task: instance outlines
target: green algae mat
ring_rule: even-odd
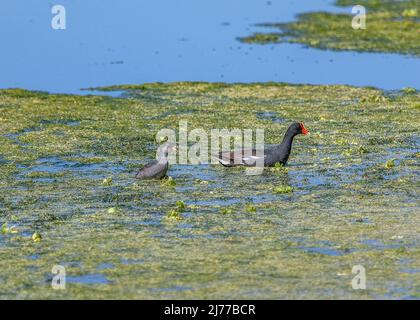
[[[344,86],[300,86],[275,83],[256,84],[190,83],[174,83],[102,88],[105,90],[126,90],[123,97],[59,95],[13,89],[0,92],[0,298],[25,299],[138,298],[299,299],[320,298],[335,299],[420,298],[420,212],[419,208],[420,140],[420,93],[408,88],[399,92],[385,92],[372,88],[359,88]],[[133,177],[138,167],[154,158],[157,145],[154,135],[162,128],[178,129],[179,120],[188,121],[189,130],[196,128],[264,128],[267,144],[279,143],[290,122],[301,120],[312,133],[308,136],[297,136],[287,168],[266,169],[262,175],[246,176],[242,168],[227,169],[219,165],[173,165],[168,172],[172,179],[162,181],[135,181]],[[66,274],[66,290],[54,290],[51,285],[54,275],[51,270],[57,265],[64,266]],[[352,285],[354,266],[364,266],[367,289],[355,290]]]
[[[393,0],[361,0],[356,2],[348,0],[337,0],[336,5],[343,7],[349,7],[349,14],[344,14],[321,12],[311,12],[298,15],[297,21],[288,23],[263,23],[258,26],[267,27],[273,31],[258,32],[238,39],[245,43],[257,44],[280,43],[298,43],[321,49],[382,52],[398,53],[416,56],[420,56],[420,1],[416,0],[397,1]],[[355,15],[351,15],[351,7],[356,4],[364,6],[366,10],[366,29],[352,29],[352,20]]]

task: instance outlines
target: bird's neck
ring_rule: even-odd
[[[159,157],[155,159],[161,164],[165,164],[164,165],[168,163],[168,157],[169,156],[162,154],[158,156]]]
[[[295,136],[294,134],[286,133],[281,144],[280,145],[282,149],[284,148],[290,151],[293,141],[293,140]]]
[[[279,144],[276,152],[278,159],[275,159],[279,162],[285,165],[287,161],[291,152],[292,143],[295,135],[288,133],[286,133],[281,144]]]

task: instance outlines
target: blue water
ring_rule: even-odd
[[[104,275],[100,274],[85,274],[87,275],[75,276],[67,276],[65,280],[69,283],[91,284],[109,284],[110,282]]]
[[[119,84],[180,81],[213,81],[236,82],[277,81],[296,83],[370,85],[386,89],[398,89],[409,86],[420,89],[420,59],[396,54],[386,54],[324,51],[293,44],[269,45],[264,46],[241,44],[236,38],[263,30],[254,24],[269,22],[285,22],[293,20],[298,13],[310,11],[350,12],[349,8],[339,8],[332,5],[332,1],[324,0],[273,0],[269,1],[255,0],[126,0],[122,1],[96,0],[2,0],[0,7],[1,58],[0,63],[0,88],[16,87],[65,93],[85,93],[80,88]],[[56,4],[64,5],[67,11],[67,30],[53,30],[51,26],[51,7]]]

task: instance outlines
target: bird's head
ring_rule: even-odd
[[[167,142],[160,146],[159,147],[157,152],[158,156],[158,158],[166,158],[170,155],[168,154],[177,150],[177,146],[176,143]]]
[[[304,125],[303,122],[294,122],[296,123],[291,124],[288,130],[288,133],[295,135],[300,134],[306,135],[310,132],[309,131]]]

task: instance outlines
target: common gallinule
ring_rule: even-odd
[[[256,156],[260,154],[264,156],[264,166],[267,167],[274,166],[277,162],[284,165],[287,163],[291,150],[294,137],[299,134],[308,134],[309,132],[305,127],[303,123],[297,123],[297,122],[290,125],[284,136],[282,143],[281,143],[270,148],[264,148],[264,153],[258,152],[254,149],[250,150],[238,150],[231,152],[219,152],[217,159],[222,165],[227,167],[240,166],[255,166],[258,159],[262,159],[262,156]]]
[[[144,180],[149,179],[161,179],[165,177],[168,169],[169,165],[168,159],[169,153],[176,150],[176,144],[172,143],[167,143],[158,148],[158,159],[150,163],[145,165],[144,167],[140,168],[135,177],[135,178]]]

